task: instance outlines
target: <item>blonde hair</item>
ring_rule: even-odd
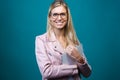
[[[65,2],[61,1],[56,1],[52,3],[49,9],[47,19],[47,31],[50,36],[50,32],[52,29],[52,27],[50,23],[49,18],[51,15],[52,8],[53,10],[54,8],[62,5],[63,6],[64,6],[67,12],[68,18],[67,23],[65,29],[65,34],[66,42],[67,42],[66,46],[72,43],[74,45],[79,45],[79,41],[78,40],[73,26],[72,19],[70,12],[70,10]]]

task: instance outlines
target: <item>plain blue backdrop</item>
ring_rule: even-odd
[[[46,29],[46,25],[48,9],[50,5],[53,0],[1,0],[0,3],[0,80],[41,80],[41,75],[38,68],[36,61],[35,54],[35,36],[45,33]],[[88,78],[84,78],[83,76],[83,80],[119,80],[120,62],[120,30],[120,0],[66,0],[67,3],[71,11],[72,16],[74,25],[77,35],[79,39],[83,45],[84,51],[89,63],[92,67],[92,73],[90,77]]]

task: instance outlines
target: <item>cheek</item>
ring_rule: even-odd
[[[49,18],[50,22],[51,23],[55,22],[55,19],[53,19]]]
[[[55,23],[54,19],[53,21],[52,19],[50,22],[51,25],[54,25]]]
[[[51,19],[53,20],[50,20],[50,22],[51,26],[55,26],[55,20]]]
[[[65,24],[67,24],[67,20],[65,20]]]

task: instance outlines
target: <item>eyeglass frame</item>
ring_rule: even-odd
[[[59,18],[57,17],[59,16],[63,19],[67,18],[67,13],[65,12],[61,12],[63,13],[50,13],[50,16],[55,19]]]

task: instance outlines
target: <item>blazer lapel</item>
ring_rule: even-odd
[[[64,51],[62,47],[59,43],[58,40],[57,40],[55,35],[53,31],[52,32],[51,30],[50,35],[48,38],[49,41],[53,43],[52,44],[53,49],[61,54],[65,52]]]
[[[64,52],[63,48],[61,46],[58,41],[57,41],[53,43],[54,48],[53,49],[61,54],[65,53]]]

